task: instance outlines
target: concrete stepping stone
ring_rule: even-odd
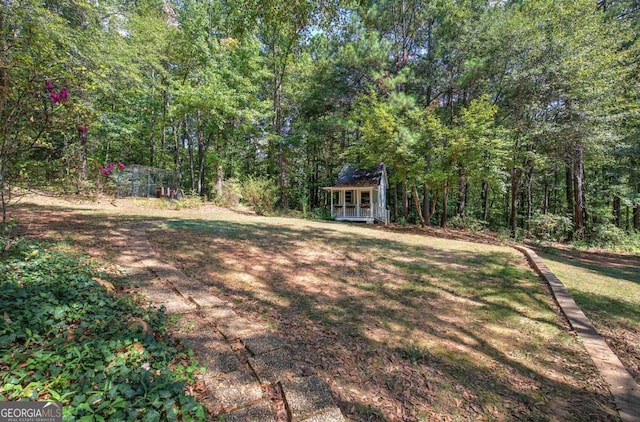
[[[292,422],[311,420],[314,418],[326,418],[333,417],[330,419],[315,419],[319,421],[333,421],[337,422],[346,420],[335,406],[332,396],[325,382],[316,375],[308,377],[301,377],[285,380],[281,382],[285,400]]]
[[[204,315],[209,319],[214,321],[218,321],[225,320],[231,318],[237,318],[238,316],[235,311],[231,308],[226,306],[220,306],[218,307],[208,308],[203,311]]]
[[[260,355],[284,347],[284,342],[276,335],[269,332],[259,333],[240,338],[241,340],[247,350],[254,355]]]
[[[263,401],[258,404],[231,412],[221,417],[226,422],[245,422],[249,421],[254,422],[277,422],[273,411],[268,402]]]
[[[240,370],[217,376],[207,375],[204,378],[207,390],[211,395],[213,399],[219,403],[225,408],[240,408],[252,405],[263,398],[263,392],[259,384],[251,374],[245,370]]]
[[[257,324],[251,322],[247,319],[236,316],[230,318],[226,318],[220,321],[218,328],[223,335],[229,340],[233,340],[259,333],[264,331],[263,327]]]
[[[301,372],[295,368],[291,356],[287,350],[280,348],[248,359],[250,365],[258,377],[262,384],[274,384],[283,380],[300,376]]]

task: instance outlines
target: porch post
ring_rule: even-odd
[[[336,216],[334,216],[334,211],[333,194],[333,190],[329,190],[330,198],[330,206],[331,206],[330,210],[330,214],[332,218]]]
[[[356,217],[360,217],[360,213],[361,195],[361,191],[359,190],[355,190],[356,198]]]
[[[369,217],[375,219],[374,206],[373,188],[372,187],[369,191]]]
[[[343,212],[342,217],[346,216],[346,191],[341,189],[340,194],[342,200]]]

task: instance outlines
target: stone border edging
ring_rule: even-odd
[[[618,358],[609,347],[591,322],[577,305],[571,295],[558,277],[554,275],[541,258],[532,249],[519,245],[511,245],[517,250],[523,253],[536,272],[549,284],[556,301],[572,327],[578,335],[601,375],[607,383],[614,398],[621,419],[625,422],[640,422],[640,387]]]

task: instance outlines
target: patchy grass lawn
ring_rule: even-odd
[[[585,351],[560,318],[546,287],[526,265],[523,256],[509,248],[395,233],[358,226],[290,220],[246,219],[221,221],[185,220],[171,221],[148,233],[156,248],[190,275],[201,280],[216,295],[231,302],[245,316],[263,321],[288,341],[296,359],[328,380],[344,414],[355,420],[426,420],[433,419],[530,420],[616,420],[611,400]]]
[[[134,220],[154,220],[163,224],[148,234],[158,252],[207,286],[210,292],[230,302],[242,316],[262,322],[287,341],[296,360],[304,366],[307,373],[318,373],[327,381],[345,416],[352,420],[392,421],[437,420],[552,420],[619,420],[607,388],[579,341],[572,335],[558,313],[546,286],[527,266],[524,257],[510,248],[393,232],[376,227],[243,215],[209,207],[177,211],[139,208],[119,200],[114,204],[24,204],[17,210],[30,220],[27,235],[75,244],[106,260],[113,255],[118,242],[114,229]]]
[[[557,249],[549,253],[540,253],[549,268],[560,278],[585,314],[594,324],[606,341],[635,379],[640,384],[640,257],[631,255],[623,255],[607,253],[579,252],[561,249]]]

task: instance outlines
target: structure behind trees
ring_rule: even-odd
[[[177,199],[182,196],[180,189],[180,175],[175,171],[139,165],[129,165],[124,169],[116,173],[114,178],[115,182],[115,195],[118,197],[152,197]]]

